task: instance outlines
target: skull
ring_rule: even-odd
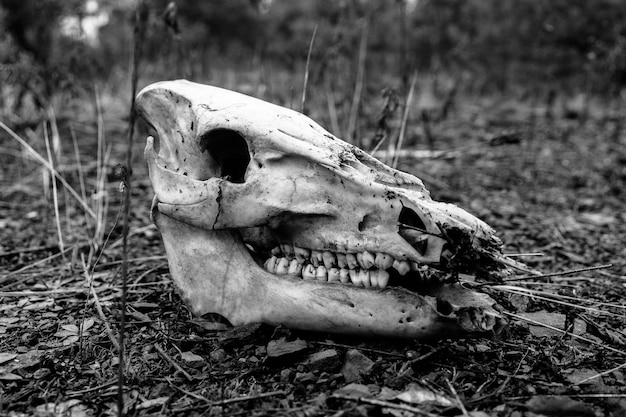
[[[359,149],[337,138],[303,114],[235,92],[182,80],[153,83],[137,95],[138,113],[156,130],[157,138],[148,137],[145,154],[155,195],[151,214],[162,235],[172,276],[182,298],[195,315],[218,313],[234,325],[258,322],[309,330],[364,335],[418,338],[439,338],[498,332],[505,324],[489,297],[450,282],[461,272],[490,278],[506,271],[500,249],[502,245],[488,225],[454,205],[433,201],[420,179],[389,167]]]

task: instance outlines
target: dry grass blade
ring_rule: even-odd
[[[304,113],[304,109],[305,105],[307,88],[309,76],[310,62],[311,55],[317,31],[318,25],[316,24],[313,31],[309,46],[305,67],[304,82],[302,94],[301,109],[300,108],[301,113]]]
[[[55,216],[55,223],[56,223],[59,246],[62,255],[64,258],[64,243],[59,210],[58,195],[56,180],[53,177],[51,182],[53,193],[53,201]],[[52,154],[48,132],[46,124],[44,122],[44,137],[48,159],[48,162],[54,170],[54,159]],[[58,137],[58,131],[57,134]]]
[[[561,305],[569,308],[578,309],[602,315],[620,318],[625,318],[626,316],[620,314],[609,312],[596,308],[558,300],[557,298],[570,298],[578,303],[585,302],[591,302],[591,301],[549,293],[536,291],[532,292],[522,288],[517,291],[513,287],[509,288],[501,288],[504,286],[497,287],[492,289],[494,289],[512,294],[525,296],[534,298],[535,299],[549,302],[555,304]],[[619,308],[626,308],[623,306],[616,306]],[[544,296],[538,294],[548,295]]]
[[[369,28],[369,21],[364,21],[362,28],[361,38],[360,42],[358,58],[357,72],[354,91],[350,109],[346,139],[357,146],[360,146],[359,141],[355,138],[356,134],[357,120],[359,115],[359,111],[365,75],[365,67],[367,51],[367,47]]]
[[[589,267],[581,268],[558,272],[545,274],[530,275],[519,277],[507,279],[503,280],[503,282],[510,282],[521,281],[529,279],[547,278],[568,275],[584,272],[586,272],[603,269],[608,269],[614,266],[611,264],[606,264]]]
[[[96,218],[96,214],[74,189],[65,179],[63,176],[58,173],[54,167],[33,148],[17,134],[2,122],[0,120],[0,127],[5,131],[21,145],[58,180],[63,184],[63,185],[78,202],[87,214],[94,219]]]

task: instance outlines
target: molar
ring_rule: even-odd
[[[280,247],[278,245],[271,250],[271,255],[276,256],[278,257],[283,255],[283,253]]]
[[[369,269],[373,267],[375,264],[375,257],[371,252],[365,251],[362,254],[362,258],[363,266],[365,269]]]
[[[336,268],[337,267],[332,267],[327,270],[328,276],[328,282],[331,282],[340,281],[340,269]]]
[[[303,265],[304,263],[310,259],[311,255],[310,251],[307,249],[296,247],[294,245],[294,253],[297,260],[299,264]]]
[[[390,268],[393,264],[395,259],[391,256],[387,254],[379,253],[376,254],[375,263],[376,267],[379,269],[385,270]]]
[[[368,288],[371,286],[370,275],[370,271],[363,269],[358,272],[360,282],[363,287]]]
[[[312,280],[316,278],[316,269],[312,264],[308,264],[303,268],[302,273],[302,275],[303,279],[308,280]]]
[[[278,275],[284,275],[288,273],[290,262],[285,256],[278,261],[276,265],[275,272]]]
[[[328,269],[329,269],[336,266],[337,265],[337,261],[335,255],[329,251],[324,251],[322,255],[324,266]]]
[[[373,285],[373,275],[376,275],[377,284],[378,288],[384,289],[388,285],[389,279],[390,276],[388,272],[382,269],[378,269],[377,271],[372,272],[372,287]]]
[[[316,270],[316,279],[322,281],[327,281],[328,279],[327,270],[325,266],[324,265],[320,265]]]
[[[293,259],[289,265],[288,274],[291,275],[299,277],[302,275],[302,268],[303,270],[302,264],[301,264],[295,259]]]
[[[341,268],[339,271],[339,278],[342,283],[347,284],[351,282],[350,276],[349,273],[350,270],[346,268]]]
[[[276,266],[278,259],[276,256],[273,256],[269,258],[264,264],[265,269],[269,272],[274,273],[276,269]]]
[[[311,256],[310,260],[314,267],[318,267],[321,264],[323,264],[323,257],[322,252],[314,250],[311,251]]]
[[[346,268],[348,264],[347,263],[346,254],[341,253],[337,253],[336,255],[337,259],[337,263],[339,268]]]
[[[407,261],[403,260],[395,260],[393,263],[393,268],[397,270],[400,275],[403,276],[407,274],[411,269],[410,265]]]
[[[294,247],[290,245],[286,244],[281,244],[280,247],[286,258],[290,260],[293,259],[294,255]]]
[[[349,252],[346,256],[347,265],[350,270],[352,270],[356,269],[359,265],[357,259],[357,258],[354,254],[350,253]]]

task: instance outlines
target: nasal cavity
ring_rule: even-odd
[[[249,149],[245,140],[240,134],[235,131],[227,129],[215,129],[204,134],[200,139],[199,144],[203,153],[206,150],[221,170],[220,177],[234,183],[241,183],[245,182],[245,175],[250,159]]]
[[[425,255],[428,247],[428,239],[429,235],[425,233],[427,229],[425,224],[418,214],[413,210],[406,207],[402,207],[398,220],[399,226],[399,234],[418,251],[421,255]]]

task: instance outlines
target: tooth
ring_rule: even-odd
[[[371,253],[367,251],[364,251],[362,255],[362,259],[363,265],[365,269],[369,269],[373,267],[375,264],[375,256]]]
[[[264,266],[266,270],[272,273],[274,273],[276,269],[276,266],[278,259],[276,256],[271,256],[264,264]]]
[[[293,259],[289,265],[288,274],[291,275],[295,276],[300,277],[302,273],[302,264],[301,264],[295,259]]]
[[[388,284],[390,275],[387,271],[380,269],[378,270],[377,279],[378,287],[382,289],[386,288]]]
[[[316,278],[316,271],[315,267],[311,264],[307,264],[303,269],[302,271],[302,275],[303,279],[308,280],[312,280]]]
[[[362,269],[359,273],[360,281],[362,286],[367,288],[371,286],[370,277],[370,271]]]
[[[322,255],[323,261],[324,264],[327,269],[334,267],[337,265],[337,261],[335,255],[329,251],[324,251]]]
[[[376,256],[375,260],[375,264],[377,268],[385,270],[391,268],[395,259],[391,256],[386,254],[381,253],[377,253]]]
[[[403,260],[402,261],[396,260],[395,260],[393,264],[393,268],[397,270],[399,274],[403,276],[407,274],[410,270],[410,266],[408,262]]]
[[[284,258],[280,258],[280,259],[276,265],[275,273],[278,275],[284,275],[288,273],[288,270],[290,262],[287,258],[283,257]]]
[[[346,268],[341,268],[339,271],[339,278],[342,283],[346,284],[351,282],[350,275],[349,277],[349,272],[350,270]]]
[[[332,267],[334,268],[329,268],[327,272],[328,274],[328,282],[331,282],[340,281],[340,271],[338,268]]]
[[[356,253],[356,257],[358,264],[359,265],[361,269],[364,269],[363,257],[363,253]]]
[[[348,253],[346,256],[347,265],[350,270],[356,269],[358,266],[358,262],[356,257],[354,254]]]
[[[309,250],[307,249],[296,247],[294,245],[294,253],[297,260],[299,264],[303,264],[310,259],[311,254]]]
[[[319,265],[323,263],[322,253],[320,251],[312,250],[311,252],[311,256],[310,260],[314,267],[318,267]]]
[[[328,279],[327,274],[327,270],[325,266],[323,265],[321,265],[317,268],[316,273],[316,279],[322,281],[327,281]]]
[[[370,286],[374,288],[377,288],[378,286],[378,269],[373,269],[375,270],[369,270],[369,278]]]
[[[281,244],[280,247],[286,258],[290,260],[293,259],[294,255],[294,250],[293,246],[286,244]]]
[[[353,285],[358,286],[360,285],[360,278],[358,272],[358,270],[354,269],[350,269],[349,272],[350,281],[351,281]]]
[[[282,256],[283,254],[281,249],[278,245],[271,250],[271,254],[275,256]]]
[[[337,259],[337,263],[340,269],[341,268],[346,268],[347,266],[346,254],[341,253],[337,253],[336,255]]]

